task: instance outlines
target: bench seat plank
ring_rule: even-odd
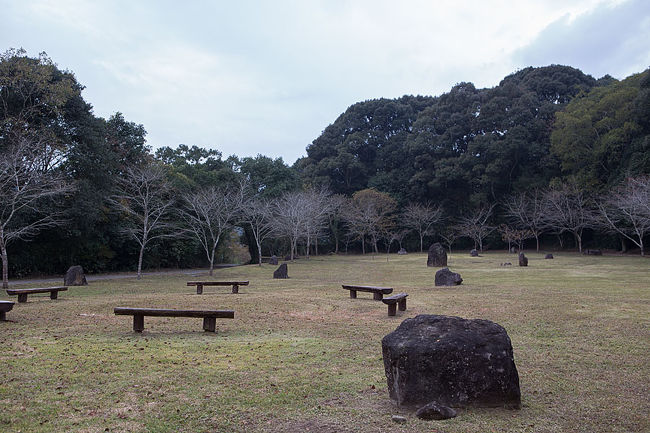
[[[239,288],[240,284],[245,286],[249,284],[249,281],[188,281],[187,286],[197,286],[197,294],[203,294],[203,286],[232,286],[232,293],[237,295]]]
[[[38,288],[9,289],[6,289],[7,294],[11,296],[17,294],[19,303],[23,303],[27,301],[27,294],[44,293],[50,293],[50,299],[54,300],[58,298],[58,291],[66,291],[68,290],[67,286],[56,286],[58,287]]]
[[[373,300],[382,300],[384,294],[390,294],[393,290],[393,288],[385,287],[370,286],[360,285],[342,284],[342,289],[350,291],[350,298],[355,299],[357,298],[357,291],[360,291],[373,293]]]
[[[172,309],[148,308],[114,307],[114,314],[119,315],[137,315],[163,317],[189,317],[202,318],[206,317],[223,318],[234,318],[234,310],[184,310]]]

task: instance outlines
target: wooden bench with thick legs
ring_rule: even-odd
[[[0,300],[0,321],[6,321],[6,313],[12,309],[15,303],[11,301],[8,301]]]
[[[399,293],[386,298],[382,299],[382,302],[388,305],[388,316],[396,316],[396,307],[398,307],[400,311],[406,311],[406,297],[409,295],[405,293]]]
[[[342,288],[350,291],[350,298],[355,299],[357,298],[357,291],[360,291],[373,293],[373,300],[383,300],[383,295],[392,293],[393,288],[384,287],[368,286],[357,285],[343,284]]]
[[[184,310],[170,309],[146,308],[114,307],[114,315],[133,315],[133,328],[134,332],[142,332],[144,328],[144,316],[167,317],[188,317],[203,318],[203,330],[210,332],[216,332],[216,318],[234,318],[234,310]]]
[[[203,286],[232,286],[232,293],[237,295],[239,286],[244,286],[249,285],[249,281],[191,281],[187,282],[187,286],[197,286],[197,294],[203,294]]]
[[[57,286],[59,287],[37,288],[13,289],[6,289],[7,294],[11,296],[16,295],[18,296],[18,302],[21,303],[27,302],[27,294],[44,293],[50,292],[50,299],[55,300],[58,298],[58,291],[66,291],[69,289],[65,286]]]

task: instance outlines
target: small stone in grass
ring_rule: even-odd
[[[405,424],[407,421],[407,420],[404,416],[396,415],[392,415],[391,419],[392,419],[393,422],[401,424]]]

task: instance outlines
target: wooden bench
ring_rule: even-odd
[[[350,291],[350,298],[355,299],[357,298],[357,291],[369,292],[373,293],[373,300],[382,300],[384,294],[390,294],[393,290],[393,288],[381,287],[370,286],[352,285],[343,284],[342,288]]]
[[[21,303],[27,302],[27,294],[44,293],[50,292],[50,299],[54,300],[57,299],[59,291],[67,291],[69,287],[63,286],[58,287],[38,288],[14,289],[6,289],[7,294],[11,296],[16,295],[18,296],[18,302]]]
[[[234,310],[185,310],[169,309],[147,308],[114,307],[114,315],[133,315],[133,328],[134,332],[142,332],[144,328],[144,316],[167,317],[188,317],[203,318],[203,330],[211,332],[216,332],[216,318],[234,318]]]
[[[0,300],[0,321],[6,321],[6,313],[12,309],[15,303],[11,301],[8,301]]]
[[[406,297],[409,295],[405,293],[400,293],[382,299],[382,302],[388,305],[388,316],[396,316],[396,307],[398,307],[400,311],[406,311]]]
[[[197,286],[197,294],[203,294],[203,286],[232,286],[232,293],[237,295],[239,288],[240,284],[241,286],[249,285],[249,281],[191,281],[187,282],[187,286]]]

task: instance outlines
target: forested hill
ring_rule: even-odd
[[[307,184],[328,185],[336,193],[348,194],[370,187],[389,193],[401,203],[433,201],[440,204],[452,214],[497,201],[511,193],[546,187],[553,181],[571,178],[584,188],[599,190],[620,182],[625,174],[650,173],[649,116],[649,71],[632,76],[620,82],[608,76],[597,80],[572,67],[553,65],[546,67],[524,69],[506,77],[494,88],[477,90],[472,83],[459,83],[448,92],[438,97],[406,96],[397,99],[377,99],[353,104],[307,148],[307,156],[294,164]]]

